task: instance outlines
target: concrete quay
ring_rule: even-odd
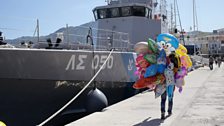
[[[224,65],[223,63],[219,69],[215,64],[213,70],[211,70],[207,67],[202,67],[189,73],[185,78],[185,85],[181,94],[176,89],[174,96],[173,114],[169,117],[164,120],[160,120],[160,97],[156,99],[155,98],[154,92],[149,92],[149,91],[142,93],[130,98],[111,106],[107,107],[104,111],[100,112],[96,112],[92,114],[71,123],[65,126],[224,126]]]

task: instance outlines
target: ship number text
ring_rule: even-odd
[[[66,70],[85,70],[86,68],[85,64],[86,65],[90,63],[89,62],[87,58],[89,56],[85,55],[72,55],[69,60],[65,69]],[[92,58],[91,67],[93,69],[97,69],[101,67],[106,60],[107,59],[107,55],[96,55]],[[111,69],[113,66],[113,56],[110,56],[107,62],[104,66],[103,69],[108,68],[106,69]]]

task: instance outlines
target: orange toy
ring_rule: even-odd
[[[147,88],[145,87],[151,88],[155,87],[155,85],[162,83],[165,81],[165,78],[163,74],[157,74],[157,75],[150,77],[146,78],[142,78],[135,82],[133,86],[133,88],[138,89]]]

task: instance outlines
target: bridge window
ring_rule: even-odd
[[[152,18],[151,9],[148,8],[143,6],[124,6],[126,7],[122,7],[108,8],[98,9],[93,11],[94,15],[96,20],[99,19],[109,18],[120,17],[135,16],[146,17],[151,19]]]
[[[145,14],[145,7],[135,6],[133,8],[133,16],[143,16],[144,18]]]
[[[122,7],[121,10],[121,15],[124,16],[131,16],[131,7]]]
[[[112,18],[115,17],[119,17],[120,16],[119,9],[120,8],[111,8],[110,7],[109,12]]]
[[[98,10],[98,18],[101,19],[106,18],[107,14],[107,10],[105,9],[102,9]]]

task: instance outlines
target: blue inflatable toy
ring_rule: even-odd
[[[158,67],[157,72],[161,74],[165,72],[164,71],[166,67],[166,54],[164,50],[165,49],[162,49],[159,54],[157,60],[157,65]]]
[[[174,36],[168,33],[162,33],[164,34],[160,34],[157,38],[157,42],[161,44],[158,45],[162,46],[160,45],[164,46],[162,47],[163,49],[166,45],[166,47],[170,45],[169,44],[176,49],[178,48],[179,44],[179,40]],[[162,45],[161,43],[162,41]]]
[[[144,76],[145,78],[150,77],[156,75],[157,71],[158,67],[157,69],[157,64],[153,64],[151,65],[147,68],[146,69]]]

